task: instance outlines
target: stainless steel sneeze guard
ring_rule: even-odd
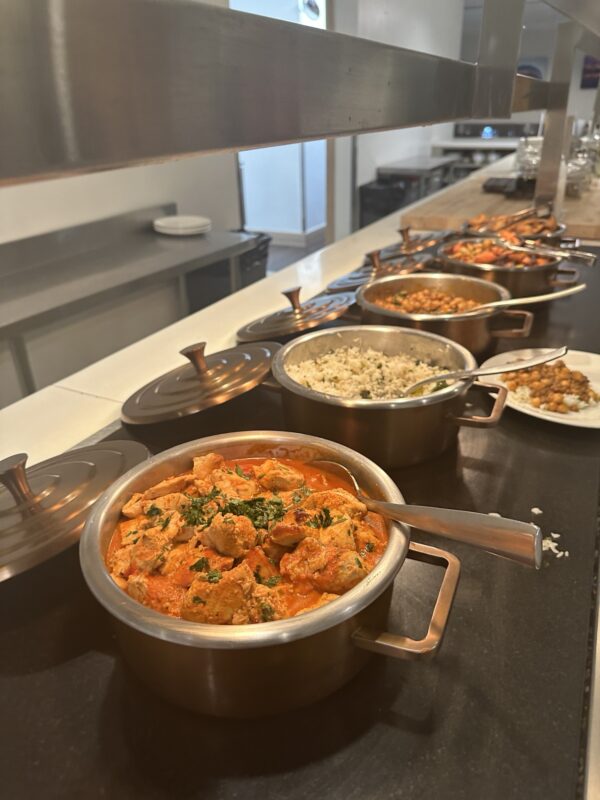
[[[99,170],[210,151],[227,150],[360,132],[400,128],[474,116],[507,116],[514,88],[520,110],[543,107],[549,84],[514,76],[514,47],[508,47],[516,25],[503,26],[500,49],[494,35],[481,37],[480,66],[185,0],[9,0],[5,1],[0,29],[0,182],[10,183],[62,174]],[[505,0],[485,0],[493,21]],[[510,0],[517,19],[523,0]]]

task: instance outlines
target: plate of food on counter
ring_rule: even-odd
[[[508,371],[496,377],[490,377],[489,381],[504,385],[508,390],[507,406],[534,417],[557,423],[579,427],[600,429],[600,354],[570,350],[564,357],[533,368],[518,372]],[[494,366],[529,358],[544,353],[546,348],[518,350],[499,354],[487,360],[482,367]]]

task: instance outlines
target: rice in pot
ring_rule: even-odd
[[[337,348],[317,357],[301,361],[295,364],[286,364],[286,371],[291,378],[306,387],[323,393],[349,399],[391,400],[402,396],[405,389],[419,380],[446,372],[446,368],[432,365],[410,356],[402,354],[389,356],[372,348],[362,348],[355,346]],[[441,381],[421,388],[416,394],[430,393],[445,387],[447,382]]]

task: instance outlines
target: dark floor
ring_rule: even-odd
[[[316,245],[312,247],[297,247],[273,245],[271,244],[269,250],[269,254],[267,266],[267,274],[271,274],[280,270],[320,248],[323,245]]]

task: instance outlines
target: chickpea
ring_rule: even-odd
[[[531,398],[530,403],[534,408],[538,408],[541,406],[541,402],[540,398],[534,397],[535,398]]]
[[[565,403],[561,403],[558,407],[558,411],[561,413],[568,413],[569,409],[567,405]]]

